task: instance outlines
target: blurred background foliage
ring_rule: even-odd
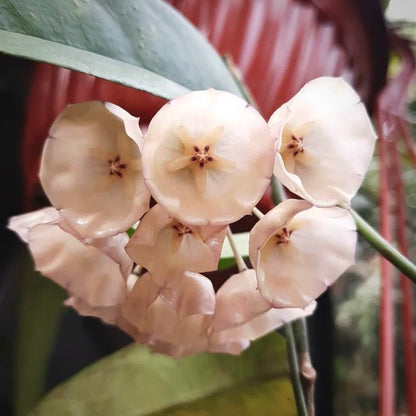
[[[335,413],[342,416],[353,415],[373,416],[378,414],[377,410],[379,373],[378,373],[380,276],[379,259],[365,241],[361,240],[357,255],[357,264],[332,286],[336,327],[335,338],[335,374],[336,378]],[[378,226],[379,218],[378,202],[379,194],[379,180],[378,175],[379,159],[376,155],[358,195],[353,199],[353,206],[369,222],[374,226]],[[406,208],[408,212],[407,234],[409,239],[409,258],[416,259],[416,173],[405,148],[399,146],[403,178],[406,190]],[[397,323],[395,332],[396,346],[396,387],[397,415],[406,415],[405,400],[402,332],[400,308],[401,302],[401,295],[398,284],[396,284],[395,299],[395,318]],[[416,54],[416,21],[397,20],[390,23],[401,34],[412,41],[413,50]],[[412,137],[416,137],[416,88],[414,84],[409,94],[408,113],[406,117],[411,127]],[[398,58],[394,55],[390,57],[389,74],[396,74],[400,65]],[[405,11],[398,6],[402,2],[392,0],[390,7],[395,4],[394,15]],[[416,296],[413,290],[413,304],[416,304]],[[415,18],[416,16],[416,6],[412,5]]]

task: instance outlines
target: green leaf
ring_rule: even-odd
[[[65,298],[65,292],[53,282],[43,277],[39,273],[35,272],[33,262],[26,250],[23,250],[19,262],[20,270],[18,314],[17,337],[15,391],[15,415],[20,416],[26,415],[45,393],[45,386],[46,374],[49,361],[63,309],[62,303]]]
[[[239,357],[215,354],[202,354],[181,359],[176,361],[168,357],[151,353],[144,347],[132,345],[91,366],[54,390],[34,409],[30,416],[97,416],[184,415],[227,415],[236,414],[240,416],[257,414],[265,416],[269,415],[292,416],[296,415],[292,390],[287,376],[285,346],[283,338],[274,333],[253,344],[251,348]]]
[[[38,61],[46,62],[102,78],[137,89],[143,90],[155,95],[168,99],[171,99],[190,91],[186,88],[156,74],[150,71],[100,55],[53,42],[40,39],[16,33],[0,30],[0,51],[9,54]]]
[[[31,59],[43,61],[91,74],[168,98],[172,98],[185,92],[184,87],[192,90],[213,87],[239,94],[239,89],[220,57],[196,29],[171,7],[159,0],[125,0],[118,2],[110,0],[15,0],[3,0],[0,6],[0,29],[13,33],[17,36],[7,35],[4,31],[0,35],[0,47],[2,52]],[[25,38],[16,34],[30,36]]]

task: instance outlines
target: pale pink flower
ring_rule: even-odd
[[[276,111],[269,120],[269,125],[273,135],[278,138],[277,151],[274,173],[281,183],[294,193],[318,206],[330,206],[345,202],[349,203],[358,190],[369,167],[373,152],[376,135],[372,126],[364,105],[354,90],[341,78],[322,77],[309,82],[290,100]]]
[[[348,211],[337,207],[322,208],[312,207],[309,202],[298,200],[286,200],[267,213],[253,228],[250,234],[249,253],[251,262],[256,271],[259,289],[263,296],[275,307],[297,307],[304,308],[330,285],[350,266],[355,262],[355,250],[357,237],[354,220]]]
[[[177,284],[183,271],[202,272],[211,271],[217,268],[226,231],[225,227],[202,227],[186,225],[173,218],[163,207],[157,204],[145,215],[127,246],[126,251],[135,262],[148,270],[151,274],[152,280],[161,287],[169,287]]]
[[[51,207],[47,207],[35,211],[15,216],[10,217],[8,223],[8,228],[17,234],[23,242],[28,243],[29,237],[29,233],[30,229],[37,225],[42,224],[55,223],[59,222],[60,218],[59,212],[55,208]]]
[[[16,232],[28,245],[35,263],[35,268],[43,275],[54,281],[68,291],[69,299],[64,303],[77,309],[80,314],[96,316],[108,322],[114,323],[120,311],[120,307],[127,294],[126,278],[132,267],[132,262],[123,249],[128,239],[127,235],[118,235],[99,240],[90,240],[90,244],[81,241],[72,234],[65,231],[60,227],[60,215],[54,208],[49,207],[38,211],[11,218],[9,222],[9,228]],[[96,242],[103,250],[93,246]]]
[[[185,272],[179,284],[175,288],[161,290],[158,286],[153,283],[149,272],[139,278],[128,297],[123,307],[120,326],[134,337],[136,341],[147,345],[154,351],[170,355],[176,358],[206,350],[208,342],[208,332],[215,309],[215,292],[209,279],[196,273]]]
[[[127,229],[133,224],[148,210],[150,195],[143,181],[139,148],[142,144],[142,138],[137,119],[113,104],[98,102],[88,102],[67,106],[51,127],[43,152],[40,173],[41,183],[53,206],[57,208],[73,229],[83,237],[98,238],[116,234]]]
[[[272,174],[274,159],[274,142],[266,123],[257,111],[240,98],[226,92],[211,89],[206,91],[191,92],[168,103],[152,119],[145,137],[143,153],[143,169],[145,180],[154,198],[174,217],[187,224],[202,225],[225,225],[235,221],[249,213],[262,196],[268,185]]]
[[[221,352],[233,354],[238,354],[249,346],[250,342],[272,331],[289,322],[312,314],[316,306],[316,302],[307,305],[305,309],[295,308],[284,308],[274,309],[271,304],[261,294],[257,288],[256,272],[250,269],[231,276],[222,286],[216,294],[216,310],[210,337],[209,350],[213,352]]]

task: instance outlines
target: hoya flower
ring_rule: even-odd
[[[354,90],[341,78],[322,77],[309,82],[289,101],[272,114],[269,125],[273,135],[278,138],[277,151],[274,173],[281,183],[294,193],[318,206],[330,206],[345,202],[349,203],[358,190],[369,167],[373,152],[376,136],[364,105]]]
[[[250,342],[278,328],[286,323],[312,314],[316,306],[316,302],[307,305],[305,309],[295,308],[284,308],[274,309],[271,304],[261,294],[257,288],[256,272],[250,269],[231,276],[222,286],[216,294],[216,310],[210,338],[210,351],[237,354],[249,346]]]
[[[65,231],[59,225],[60,217],[58,212],[52,208],[47,208],[39,211],[11,218],[9,222],[9,228],[15,231],[28,245],[35,263],[36,270],[57,283],[69,292],[69,299],[64,303],[77,309],[80,314],[100,317],[107,322],[114,322],[120,311],[121,304],[125,299],[127,293],[126,278],[132,266],[132,262],[128,257],[117,245],[123,246],[127,243],[128,235],[114,236],[98,241],[104,250],[85,244],[72,234]]]
[[[249,213],[259,200],[268,186],[272,173],[274,161],[274,142],[266,123],[257,111],[240,98],[226,92],[211,89],[206,91],[191,92],[168,103],[153,117],[145,136],[143,154],[143,171],[146,183],[155,199],[174,217],[187,224],[200,225],[225,225],[235,221]]]
[[[215,293],[211,282],[205,277],[196,273],[185,272],[179,284],[173,288],[161,290],[153,283],[149,273],[142,276],[138,279],[122,309],[121,327],[126,330],[139,342],[147,345],[154,351],[170,355],[176,358],[206,350],[208,341],[208,332],[215,309]]]
[[[304,308],[309,304],[340,276],[348,267],[354,264],[356,241],[357,240],[355,223],[348,211],[338,207],[320,208],[311,206],[307,201],[295,200],[286,200],[267,213],[253,228],[250,233],[249,252],[250,260],[256,271],[259,289],[263,296],[277,308],[295,307]]]
[[[51,207],[47,207],[39,210],[20,215],[14,216],[9,219],[8,226],[9,229],[16,233],[23,242],[28,243],[29,239],[29,232],[35,225],[51,223],[55,223],[59,221],[60,217],[59,212],[55,208]]]
[[[53,206],[58,209],[74,230],[83,237],[100,238],[118,233],[126,230],[140,218],[148,209],[150,196],[143,181],[139,148],[142,144],[142,136],[138,126],[138,120],[120,108],[112,104],[99,102],[88,102],[67,106],[51,127],[43,152],[40,173],[41,183]]]
[[[127,246],[126,251],[135,262],[148,270],[154,283],[162,287],[169,287],[177,284],[183,271],[202,272],[211,271],[217,268],[226,231],[225,227],[202,227],[186,225],[171,217],[163,207],[157,204],[145,215]]]

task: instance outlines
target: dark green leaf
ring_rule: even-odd
[[[188,415],[265,415],[296,416],[291,386],[286,371],[286,356],[283,338],[274,333],[258,341],[239,358],[225,355],[203,354],[184,358],[176,361],[168,357],[149,353],[146,348],[134,345],[130,346],[91,366],[54,390],[36,407],[31,416],[93,416]]]
[[[63,309],[62,303],[65,298],[65,292],[53,282],[43,277],[33,270],[34,266],[27,251],[23,249],[20,261],[20,282],[18,314],[17,346],[16,357],[15,414],[19,416],[25,415],[45,393],[45,384],[47,367],[55,340],[57,329]]]

